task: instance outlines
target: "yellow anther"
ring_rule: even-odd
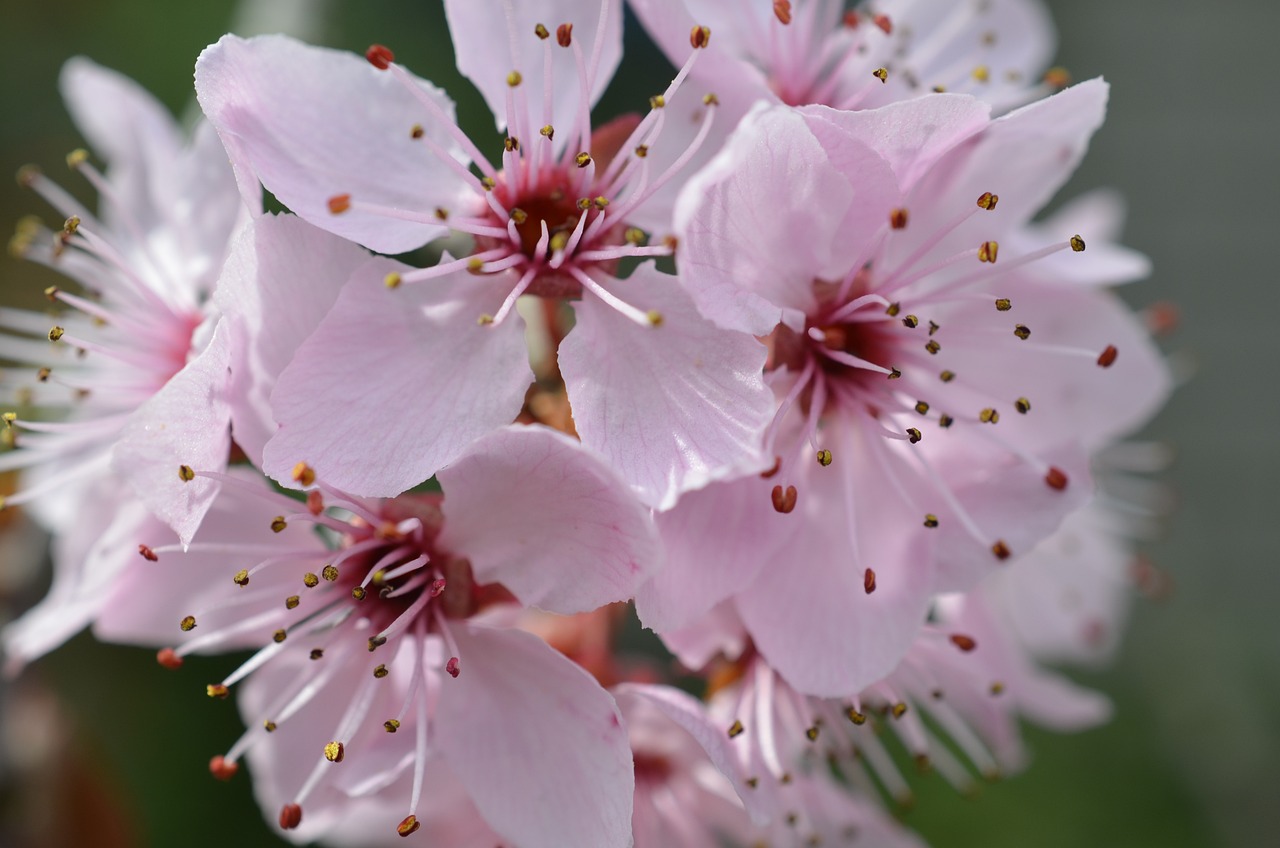
[[[11,427],[17,419],[17,413],[10,411],[3,414],[1,417],[6,425]]]
[[[384,727],[387,733],[395,733],[401,725],[400,721],[396,719],[391,719],[384,722]]]
[[[1084,240],[1078,235],[1071,236],[1070,243],[1071,247],[1074,252],[1083,252],[1086,248]]]
[[[229,690],[227,686],[220,684],[208,684],[206,687],[206,693],[209,697],[223,699],[227,698],[229,694]]]
[[[999,245],[994,241],[982,242],[978,250],[978,255],[979,261],[993,264],[997,261]]]
[[[923,436],[921,431],[916,428],[909,428],[905,431],[911,444],[917,444],[922,440]]]
[[[555,131],[552,125],[549,124],[542,127],[539,131],[540,135],[549,140],[553,140]]]
[[[477,257],[472,257],[467,264],[467,270],[472,273],[479,273],[483,268],[485,261]]]
[[[482,187],[487,191],[493,190],[496,185],[494,178],[486,176],[480,180]]]
[[[578,168],[585,168],[591,163],[592,159],[588,152],[581,152],[575,156],[575,162]]]
[[[923,525],[927,528],[935,528],[939,525],[939,521],[936,515],[932,514],[926,514],[924,520]]]
[[[907,705],[901,701],[892,705],[891,709],[891,713],[895,719],[900,719],[908,710]]]
[[[270,527],[273,532],[278,533],[283,532],[288,526],[284,516],[275,516],[270,523]]]
[[[902,324],[908,328],[913,329],[919,326],[919,320],[916,315],[909,314],[902,319]]]
[[[984,210],[994,210],[999,200],[999,196],[990,192],[985,192],[977,199],[977,205]]]
[[[955,372],[949,370],[945,370],[940,373],[940,378],[944,383],[953,381],[956,375]]]
[[[895,302],[890,304],[884,312],[891,317],[896,317],[900,311],[900,304]]]
[[[435,217],[439,220],[444,221],[449,218],[449,213],[447,209],[442,207],[437,207],[434,211]]]
[[[940,329],[940,325],[931,319],[929,322],[929,335],[932,336]]]
[[[78,148],[67,154],[66,161],[69,168],[73,170],[77,169],[88,161],[89,157],[88,151],[82,148]]]
[[[522,225],[528,220],[528,213],[518,207],[512,209],[510,212],[511,219],[517,226]]]
[[[298,607],[300,603],[300,596],[296,595],[286,597],[285,605],[287,610],[292,610]]]
[[[537,23],[534,29],[535,35],[540,39],[545,40],[549,38],[550,34],[547,28],[541,23]]]
[[[412,139],[421,139],[425,134],[425,130],[423,126],[419,124],[414,124],[410,133]]]
[[[410,814],[403,819],[397,826],[396,831],[399,836],[403,837],[407,837],[414,833],[420,828],[421,824],[414,814]]]
[[[563,231],[553,233],[549,241],[550,250],[554,253],[565,249],[570,237],[570,233]]]
[[[273,641],[276,643],[283,643],[287,638],[287,631],[283,629],[278,629],[273,634]]]
[[[1023,341],[1030,337],[1031,331],[1027,326],[1022,324],[1015,325],[1014,334],[1016,336]]]
[[[345,748],[342,742],[335,741],[327,743],[324,747],[324,755],[327,760],[334,763],[339,763],[344,759],[345,753]]]
[[[16,173],[16,180],[19,186],[25,188],[30,188],[42,175],[42,170],[36,165],[29,164],[20,167]]]
[[[990,69],[985,65],[979,65],[972,70],[972,78],[979,82],[984,83],[988,82],[990,78]]]
[[[901,378],[901,371],[896,368],[891,368],[890,372],[887,376],[887,379],[897,379]]]
[[[927,352],[928,352],[932,355],[936,355],[941,349],[940,343],[935,340],[931,339],[924,346]]]
[[[728,735],[730,738],[734,738],[743,733],[745,729],[741,721],[739,720],[735,720],[728,730]]]
[[[520,85],[522,81],[522,76],[519,71],[513,70],[508,74],[506,79],[509,86],[514,88]]]
[[[928,413],[930,407],[928,403],[923,401],[919,401],[914,405],[915,410],[918,414],[925,415]]]
[[[67,218],[64,223],[63,232],[66,235],[74,235],[78,230],[82,220],[77,216],[74,215]]]
[[[1011,300],[1007,298],[1000,298],[995,301],[996,310],[1003,312],[1008,311],[1012,308]]]
[[[646,314],[646,318],[651,326],[657,327],[662,325],[664,320],[663,315],[657,310],[649,310]]]
[[[309,573],[304,574],[303,579],[304,586],[308,588],[315,588],[319,582],[319,578],[316,574],[308,572]]]
[[[994,408],[984,408],[979,414],[979,420],[984,423],[994,424],[999,422],[999,414]]]
[[[602,195],[594,198],[592,204],[599,210],[605,209],[610,203],[609,199]]]
[[[866,716],[851,706],[846,711],[846,715],[853,724],[860,726],[866,724]]]
[[[365,588],[360,586],[357,586],[352,589],[352,595],[353,599],[360,601],[364,600],[367,595]]]
[[[329,564],[323,567],[321,574],[324,579],[329,582],[333,582],[337,580],[339,576],[339,572],[335,565]]]
[[[883,83],[887,83],[888,73],[888,68],[880,67],[875,70],[872,75]]]
[[[624,239],[629,245],[638,246],[645,244],[647,240],[646,234],[641,229],[634,227],[628,227],[624,234]]]
[[[954,423],[954,419],[945,413],[940,416],[938,424],[942,428],[949,428]]]
[[[1005,688],[1004,683],[997,681],[991,684],[990,689],[991,696],[999,696],[1004,692]]]
[[[806,729],[805,734],[807,739],[811,742],[816,742],[819,736],[820,732],[819,726],[815,724]]]
[[[576,205],[579,210],[584,211],[588,209],[592,206],[592,200],[589,198],[583,197],[585,198],[580,198],[576,201]]]
[[[634,150],[635,155],[639,158],[643,158],[647,157],[648,151],[649,149],[647,145],[642,144],[637,146]]]
[[[189,632],[197,626],[195,616],[188,615],[181,620],[179,625],[181,630],[184,632]]]
[[[378,679],[382,679],[388,676],[389,672],[385,664],[380,664],[373,670],[373,676]]]
[[[822,449],[817,452],[816,457],[819,464],[824,467],[827,467],[831,465],[833,461],[833,457],[832,452],[828,449]]]
[[[249,573],[247,569],[242,569],[236,573],[233,578],[233,582],[237,585],[242,587],[248,585],[250,578]]]
[[[1020,397],[1015,402],[1014,406],[1017,411],[1022,414],[1026,414],[1030,411],[1031,407],[1030,401],[1024,397]]]
[[[491,314],[484,313],[477,317],[477,325],[482,326],[488,326],[493,324],[495,319]]]
[[[313,485],[316,479],[316,475],[313,469],[305,462],[299,462],[292,468],[292,479],[304,487]]]
[[[665,107],[665,97],[662,95],[655,95],[650,97],[649,102],[652,109],[660,109]]]
[[[402,282],[401,274],[394,272],[389,272],[384,278],[384,284],[389,289],[394,289],[399,287]]]
[[[691,46],[695,49],[701,49],[708,46],[711,35],[711,31],[707,26],[696,25],[691,29],[690,36],[690,40]]]
[[[709,107],[712,106],[718,106],[720,101],[715,93],[709,92],[703,96],[702,100],[703,104]]]
[[[50,341],[57,342],[62,338],[65,332],[63,328],[59,326],[53,326],[48,333],[48,338]]]
[[[512,136],[504,138],[504,149],[508,152],[518,152],[520,148],[519,138]]]
[[[277,725],[273,720],[268,719],[263,722],[264,730],[269,733],[273,732],[277,729]]]

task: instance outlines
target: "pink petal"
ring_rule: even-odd
[[[786,107],[758,108],[745,118],[719,156],[687,184],[676,209],[676,229],[681,242],[680,277],[703,314],[721,326],[764,336],[780,322],[802,328],[804,314],[812,309],[814,279],[840,280],[850,270],[898,202],[897,185],[888,165],[870,149],[850,143],[842,161],[849,175],[834,168],[800,114]]]
[[[645,264],[624,281],[601,280],[602,287],[641,310],[662,315],[660,326],[639,325],[596,297],[585,297],[576,309],[577,324],[560,345],[559,360],[578,433],[585,443],[601,453],[649,505],[661,510],[673,506],[681,492],[699,488],[715,480],[761,470],[769,464],[762,455],[761,437],[773,414],[774,401],[761,376],[766,348],[749,335],[719,329],[703,318],[675,279]]]
[[[503,3],[498,0],[445,0],[444,4],[459,70],[479,88],[496,120],[499,132],[507,128],[508,75],[515,69],[522,77],[520,89],[528,104],[530,129],[550,124],[556,129],[555,140],[563,146],[581,123],[580,111],[589,109],[599,99],[617,67],[622,55],[622,3],[618,0],[603,0],[585,4],[576,0],[523,0],[517,3]],[[599,50],[599,63],[592,78],[587,103],[583,103],[579,73],[573,50],[560,47],[557,42],[557,27],[572,23],[572,38],[589,68],[593,52]],[[552,78],[544,76],[545,51],[549,47],[552,58]],[[552,91],[552,114],[544,113],[544,91]],[[596,35],[602,14],[606,16],[603,41],[597,44]],[[535,26],[542,23],[550,35],[546,42],[535,34]]]
[[[179,475],[179,467],[184,465],[196,470],[220,472],[225,468],[231,441],[230,431],[231,411],[228,395],[231,335],[225,321],[219,321],[207,347],[130,416],[113,451],[112,467],[156,516],[175,530],[184,546],[189,543],[219,489],[218,483],[202,477],[186,482]]]
[[[320,325],[354,271],[369,260],[369,254],[352,243],[314,227],[293,215],[261,216],[236,238],[220,279],[214,301],[235,331],[235,356],[232,367],[235,384],[231,405],[235,440],[255,464],[261,465],[263,447],[277,429],[268,401],[278,377],[308,336]]]
[[[640,588],[636,597],[636,611],[644,625],[664,635],[671,630],[690,626],[714,606],[749,585],[800,530],[800,523],[774,510],[769,494],[775,482],[753,475],[745,479],[713,484],[703,489],[685,494],[673,509],[655,517],[667,556],[662,570]]]
[[[634,778],[629,743],[614,699],[587,673],[530,633],[473,628],[464,624],[453,628],[462,664],[460,677],[443,681],[437,708],[438,746],[490,825],[499,833],[527,848],[561,848],[568,846],[623,848],[629,844]]]
[[[419,484],[459,456],[474,439],[515,419],[531,379],[521,322],[514,320],[483,327],[476,321],[481,314],[494,314],[513,282],[504,275],[486,279],[462,272],[425,283],[388,290],[383,282],[387,271],[399,264],[378,258],[359,269],[344,288],[331,311],[280,376],[270,402],[281,428],[264,449],[264,471],[278,480],[287,481],[296,462],[307,461],[324,481],[357,495],[392,496]]]
[[[702,670],[720,654],[731,662],[741,657],[750,640],[733,601],[729,599],[714,607],[690,626],[660,633],[663,643],[682,665],[691,670]]]
[[[633,499],[621,478],[577,441],[542,426],[512,426],[480,438],[457,461],[439,472],[446,519],[439,543],[445,549],[468,558],[479,582],[501,582],[524,604],[564,614],[590,611],[604,604],[628,599],[659,564],[660,549],[648,511]]]
[[[418,247],[448,229],[434,222],[407,221],[352,209],[337,216],[329,211],[328,200],[347,193],[355,200],[430,215],[437,207],[453,209],[471,191],[463,179],[410,133],[419,124],[444,148],[453,149],[448,131],[391,72],[380,71],[356,54],[309,46],[283,36],[263,36],[247,40],[229,34],[203,52],[196,66],[196,88],[200,104],[227,146],[245,197],[252,206],[258,197],[257,180],[297,214],[317,226],[381,252],[396,253]],[[453,104],[441,91],[425,81],[415,80],[425,96],[433,100],[452,120]],[[466,162],[456,150],[453,157]]]

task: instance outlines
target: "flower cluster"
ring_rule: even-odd
[[[1094,481],[1143,466],[1149,449],[1121,442],[1160,408],[1172,382],[1148,328],[1109,288],[1147,275],[1146,259],[1114,243],[1123,211],[1111,194],[1093,194],[1036,218],[1073,172],[1104,117],[1109,87],[1049,69],[1053,30],[1037,0],[888,0],[851,9],[836,0],[631,0],[634,13],[679,71],[642,112],[599,122],[592,111],[622,59],[622,0],[443,0],[459,66],[493,110],[500,141],[471,138],[456,124],[452,99],[376,44],[361,56],[276,37],[224,37],[198,57],[194,87],[204,117],[190,139],[133,83],[79,58],[65,67],[63,92],[91,148],[67,159],[102,199],[96,215],[33,167],[18,179],[58,211],[59,229],[24,221],[11,246],[71,280],[47,292],[60,316],[0,309],[7,447],[0,468],[24,473],[7,506],[26,506],[55,536],[51,594],[3,634],[11,672],[88,625],[101,640],[153,646],[160,666],[179,672],[189,654],[252,651],[206,695],[237,700],[247,731],[209,761],[213,778],[233,779],[245,763],[267,817],[298,842],[532,846],[919,845],[886,811],[911,796],[902,759],[935,769],[958,788],[1021,766],[1020,721],[1073,730],[1106,719],[1108,702],[1051,671],[1046,662],[1100,660],[1115,643],[1127,600],[1132,521]],[[619,647],[631,604],[680,666]],[[264,189],[289,211],[264,212]]]

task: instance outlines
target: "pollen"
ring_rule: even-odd
[[[876,590],[876,574],[873,569],[867,568],[864,572],[863,586],[865,594],[870,595]]]
[[[885,314],[891,317],[895,317],[899,314],[901,306],[900,303],[895,302],[886,307]]]
[[[811,742],[816,742],[819,736],[820,732],[819,726],[815,724],[806,729],[805,734],[806,738]]]
[[[298,462],[293,468],[291,474],[293,480],[306,488],[314,484],[316,477],[314,470],[305,462]]]
[[[646,318],[650,325],[654,327],[658,327],[662,325],[664,321],[662,313],[657,310],[649,310],[646,314]]]
[[[376,635],[369,638],[367,644],[367,648],[370,653],[374,652],[379,647],[386,644],[387,640],[386,636]]]
[[[743,733],[745,729],[741,721],[742,720],[735,720],[728,730],[728,734],[729,738],[735,738]]]
[[[984,192],[977,200],[977,205],[984,210],[990,211],[995,209],[999,200],[999,196],[990,192]]]
[[[940,373],[939,377],[942,382],[948,383],[954,380],[956,376],[955,372],[949,370],[945,370]]]
[[[665,97],[660,94],[650,97],[649,102],[651,109],[660,109],[665,107]]]
[[[1082,252],[1086,250],[1086,245],[1083,239],[1078,234],[1071,237],[1070,242],[1071,247],[1074,252]]]
[[[980,262],[993,264],[997,261],[999,246],[997,242],[993,241],[983,242],[979,247],[978,252],[978,258]]]
[[[823,467],[828,467],[832,464],[833,458],[831,451],[828,449],[822,449],[817,452],[816,457],[819,464]]]
[[[68,168],[75,170],[88,161],[89,157],[88,151],[82,148],[77,148],[66,155],[66,161]]]
[[[887,83],[888,71],[886,67],[878,67],[872,74],[875,78],[879,79],[882,84]]]
[[[940,343],[931,339],[924,346],[927,352],[933,355],[937,355],[941,349]]]
[[[402,837],[407,837],[417,831],[421,826],[415,815],[411,814],[402,820],[396,829],[397,834]]]
[[[546,124],[539,130],[539,134],[546,139],[551,140],[554,138],[555,131],[553,126],[549,124]]]
[[[542,40],[545,40],[549,38],[550,34],[545,25],[539,22],[535,25],[534,32],[537,37]]]
[[[82,221],[78,216],[72,215],[65,220],[63,228],[63,234],[68,236],[76,234]]]
[[[367,592],[364,587],[357,586],[353,588],[351,593],[353,598],[357,601],[361,601],[365,599],[367,595]]]
[[[940,427],[945,429],[950,427],[954,422],[954,420],[951,416],[944,413],[940,417],[938,423]]]
[[[979,82],[984,83],[988,82],[990,78],[990,70],[988,66],[984,65],[976,66],[971,73],[973,79]]]
[[[504,139],[504,150],[508,152],[518,152],[520,149],[520,143],[518,138],[513,136],[509,136]]]
[[[304,574],[303,579],[304,586],[308,588],[315,588],[319,582],[319,578],[316,574],[308,572],[309,573]]]
[[[416,139],[422,138],[425,134],[425,130],[423,126],[419,124],[415,124],[411,129],[410,134],[411,138]]]
[[[328,564],[323,567],[321,574],[324,579],[329,582],[333,582],[337,580],[339,576],[339,570],[333,564]]]
[[[344,759],[345,753],[345,747],[342,742],[335,741],[331,741],[324,746],[324,755],[327,760],[334,763],[340,763]]]
[[[269,719],[265,719],[263,723],[264,730],[268,733],[273,733],[277,728],[277,723]]]
[[[891,713],[894,719],[900,719],[907,713],[908,709],[907,705],[902,702],[897,702],[891,706]]]
[[[331,214],[336,215],[341,214],[349,210],[351,205],[351,194],[339,194],[329,198],[327,202],[328,209]]]
[[[711,35],[711,30],[705,26],[697,25],[692,28],[690,34],[690,44],[695,49],[702,49],[707,47],[709,43]]]
[[[194,616],[189,615],[180,620],[180,629],[184,632],[190,632],[198,625]]]
[[[383,45],[379,44],[373,44],[367,49],[365,54],[366,58],[372,65],[380,70],[387,70],[391,63],[395,61],[394,53],[390,49]]]

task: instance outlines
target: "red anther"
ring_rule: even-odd
[[[565,23],[558,26],[556,32],[557,43],[562,47],[567,48],[571,46],[572,42],[573,23]]]
[[[322,493],[317,489],[308,491],[306,500],[308,512],[313,515],[318,516],[323,512],[325,507]]]
[[[875,591],[876,587],[876,575],[873,569],[867,568],[864,573],[864,579],[863,584],[865,593],[869,595]]]
[[[774,0],[773,7],[774,14],[782,25],[789,25],[792,19],[792,14],[791,3],[787,0]]]
[[[892,22],[889,16],[884,14],[878,14],[873,17],[873,21],[877,27],[881,29],[886,34],[891,34],[893,29]]]
[[[993,544],[991,549],[996,558],[1003,561],[1007,559],[1011,556],[1011,552],[1006,543],[1002,540],[998,540]]]
[[[1152,304],[1143,312],[1149,331],[1156,335],[1167,335],[1176,330],[1180,322],[1180,311],[1176,305],[1167,301],[1161,301]]]
[[[443,593],[448,582],[444,579],[436,579],[431,585],[429,591],[431,597],[438,597]]]
[[[798,494],[795,486],[787,486],[784,492],[782,485],[775,485],[771,493],[771,497],[773,505],[776,511],[782,514],[789,514],[794,510],[797,500]]]
[[[156,658],[158,664],[165,668],[172,670],[179,670],[183,665],[183,658],[177,654],[173,648],[166,647],[157,651]]]
[[[902,230],[907,226],[908,220],[908,210],[904,208],[896,208],[891,210],[890,217],[891,227],[896,230]]]
[[[452,677],[456,679],[460,673],[460,663],[458,657],[451,657],[446,664],[446,670],[450,675]]]
[[[229,762],[221,755],[217,755],[212,757],[209,763],[209,769],[213,777],[221,781],[228,781],[233,778],[240,768],[237,762]]]
[[[760,475],[762,479],[768,479],[773,477],[780,471],[782,460],[781,456],[775,456],[775,462],[771,468],[761,473]]]
[[[291,803],[283,806],[279,818],[279,824],[282,829],[288,830],[295,829],[300,825],[302,818],[302,808],[297,804]]]
[[[707,47],[711,36],[711,31],[708,27],[697,25],[691,29],[690,36],[690,40],[691,46],[695,49],[699,49]]]
[[[339,194],[329,198],[327,203],[330,213],[335,215],[344,213],[349,210],[351,203],[351,198],[350,194]]]
[[[977,643],[972,637],[961,634],[951,634],[948,640],[962,651],[967,653],[972,651],[977,647]]]
[[[1101,367],[1108,368],[1112,366],[1116,360],[1118,353],[1117,348],[1113,345],[1108,345],[1100,355],[1097,360],[1097,364]]]
[[[159,558],[157,554],[148,546],[144,544],[138,544],[138,553],[145,559],[151,562],[156,562]]]
[[[417,831],[421,826],[415,815],[408,815],[397,827],[397,832],[399,836],[406,837]]]
[[[377,44],[373,44],[367,50],[365,55],[367,60],[375,67],[381,70],[387,70],[391,63],[395,61],[394,53],[390,49],[383,45]]]
[[[855,11],[849,11],[844,14],[843,22],[844,26],[851,29],[856,29],[860,23],[860,15]]]
[[[1066,489],[1068,484],[1068,476],[1060,468],[1054,467],[1050,467],[1045,476],[1045,481],[1048,486],[1056,490],[1061,491]]]

